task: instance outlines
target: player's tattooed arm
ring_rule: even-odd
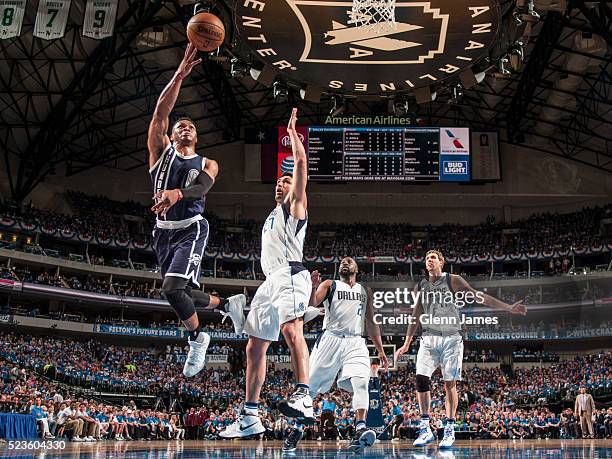
[[[319,307],[325,299],[329,293],[333,281],[329,280],[321,281],[321,277],[319,272],[316,270],[311,272],[311,276],[312,288],[311,296],[309,304],[310,306]]]
[[[193,45],[188,44],[182,61],[173,77],[162,92],[159,98],[151,121],[149,126],[147,143],[149,152],[149,164],[152,168],[157,161],[160,155],[169,144],[170,140],[167,133],[169,126],[169,117],[177,99],[183,79],[189,74],[193,68],[201,62],[201,59],[196,59],[197,55],[197,50]]]
[[[378,353],[378,357],[385,372],[388,371],[389,363],[384,350],[381,335],[381,331],[379,325],[374,321],[373,293],[371,288],[367,287],[366,289],[367,295],[367,300],[366,309],[364,317],[366,329],[367,332]]]
[[[396,350],[395,361],[402,355],[408,352],[414,336],[415,335],[420,324],[420,318],[423,313],[423,308],[419,296],[416,295],[412,296],[418,298],[415,304],[411,315],[412,319],[411,319],[408,327],[404,344],[400,348]],[[415,294],[418,293],[418,286],[415,286],[414,290]]]
[[[480,291],[478,291],[471,287],[465,279],[458,275],[451,275],[451,283],[452,289],[456,292],[461,291],[466,292],[470,292],[474,295],[476,303],[485,305],[495,309],[506,311],[512,314],[522,315],[526,315],[527,309],[522,300],[520,300],[512,304],[508,304],[485,293]]]
[[[293,108],[287,129],[288,134],[291,140],[294,164],[292,187],[290,194],[290,212],[293,217],[300,219],[306,219],[307,199],[306,195],[307,175],[307,157],[304,146],[298,135],[296,128],[297,116],[297,108]]]

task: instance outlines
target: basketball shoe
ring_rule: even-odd
[[[349,451],[356,453],[360,453],[367,447],[371,446],[375,443],[376,439],[376,435],[374,431],[365,427],[361,427],[355,431],[353,438],[349,447]]]
[[[311,397],[305,390],[298,389],[286,400],[281,400],[277,406],[280,412],[284,415],[290,418],[296,418],[303,424],[314,424],[315,420],[313,409],[313,402]]]
[[[240,335],[243,333],[244,323],[245,320],[244,315],[244,308],[246,305],[246,296],[243,294],[239,294],[227,298],[228,302],[227,307],[227,311],[220,311],[223,316],[222,323],[224,323],[228,317],[232,320],[235,332],[235,334]]]
[[[303,431],[298,428],[293,428],[287,436],[284,441],[282,451],[285,452],[292,452],[296,450],[298,442],[303,438]]]
[[[194,341],[188,339],[189,349],[182,373],[187,377],[193,377],[202,370],[205,365],[206,357],[206,352],[210,342],[210,335],[204,332],[200,332]]]
[[[220,433],[218,437],[227,439],[236,438],[244,438],[265,433],[265,428],[261,422],[261,420],[258,415],[252,415],[248,414],[243,411],[238,417],[236,421],[228,426],[225,430]]]
[[[448,423],[445,426],[443,438],[439,444],[439,449],[448,449],[452,447],[455,441],[455,437],[454,424]]]
[[[413,446],[417,447],[424,446],[434,441],[435,438],[433,432],[432,432],[429,424],[429,420],[423,421],[422,419],[419,429],[419,434],[417,439],[413,442]]]

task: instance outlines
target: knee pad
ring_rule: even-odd
[[[426,392],[430,391],[430,378],[426,376],[417,374],[416,377],[416,386],[417,392]]]
[[[369,378],[361,377],[351,377],[350,381],[352,388],[353,395],[352,400],[352,406],[353,410],[363,409],[368,410],[369,406],[369,395],[368,386]]]
[[[196,312],[193,301],[184,288],[167,288],[165,282],[162,291],[164,295],[181,320],[184,321],[190,318]]]

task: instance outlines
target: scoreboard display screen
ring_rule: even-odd
[[[470,180],[470,136],[468,128],[397,127],[314,127],[308,127],[306,142],[309,159],[309,179],[316,181],[446,181],[457,182]]]

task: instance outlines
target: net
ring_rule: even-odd
[[[395,15],[395,0],[353,0],[350,23],[358,27],[364,27],[376,32],[390,31],[396,28]]]

